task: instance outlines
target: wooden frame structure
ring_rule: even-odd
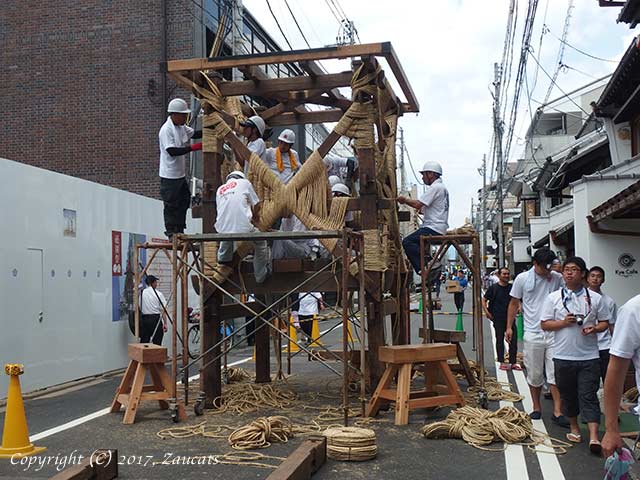
[[[203,188],[201,216],[203,223],[203,237],[214,232],[215,212],[215,192],[222,181],[223,143],[227,143],[235,153],[235,160],[242,166],[251,160],[251,153],[231,129],[238,125],[238,115],[225,110],[225,99],[238,96],[266,99],[276,104],[258,113],[269,126],[277,126],[340,121],[336,127],[314,153],[323,158],[344,134],[355,141],[359,163],[359,197],[351,199],[347,209],[360,212],[360,227],[365,232],[375,232],[385,228],[385,238],[379,235],[379,241],[392,243],[397,260],[391,269],[367,269],[363,279],[349,279],[356,282],[354,287],[365,286],[368,352],[367,365],[371,385],[376,385],[384,368],[378,357],[378,347],[385,345],[384,316],[391,314],[393,327],[392,344],[403,344],[409,341],[409,300],[406,286],[409,273],[403,260],[397,223],[395,164],[395,135],[398,117],[407,112],[418,112],[419,108],[416,97],[390,43],[386,42],[273,53],[169,61],[164,66],[167,73],[181,85],[203,100],[206,128],[212,125],[211,118],[217,119],[215,136],[211,150],[203,149]],[[205,281],[199,294],[205,299],[201,312],[203,351],[208,351],[219,342],[218,331],[224,315],[221,289]],[[257,285],[248,277],[251,293],[260,294],[276,291],[287,291],[299,284],[301,279],[315,275],[314,267],[302,262],[302,266],[277,273],[263,285]],[[201,371],[201,385],[206,397],[206,406],[212,406],[213,399],[221,395],[220,363],[204,356],[205,363],[211,366]],[[354,120],[370,130],[371,142],[364,142],[337,128],[355,106],[371,112],[367,120]],[[284,78],[268,78],[261,66],[297,63],[307,75]],[[269,364],[268,339],[256,337],[256,367],[259,381],[268,381],[263,368]],[[351,71],[339,73],[322,73],[314,61],[330,59],[351,59]],[[377,59],[385,59],[406,99],[397,98]],[[223,71],[237,67],[245,75],[246,81],[225,81]],[[382,160],[394,163],[385,176],[380,175]],[[350,99],[343,96],[337,89],[351,86],[352,94]],[[307,103],[330,108],[311,112],[306,108]],[[391,301],[383,301],[383,293],[391,291]],[[253,114],[243,103],[242,114]],[[332,252],[337,259],[343,254],[338,249]],[[223,133],[216,128],[225,123]],[[297,216],[295,206],[289,206]],[[366,239],[360,248],[365,249]]]
[[[471,234],[451,234],[434,236],[420,235],[420,260],[422,265],[427,265],[421,272],[421,292],[423,304],[430,307],[422,309],[422,328],[424,343],[432,343],[440,340],[438,334],[442,337],[442,332],[435,329],[432,301],[432,292],[427,284],[427,280],[431,271],[444,257],[450,246],[454,247],[463,262],[472,273],[472,287],[473,347],[476,352],[476,358],[479,369],[479,378],[480,388],[479,393],[481,406],[486,404],[483,332],[482,301],[481,287],[482,283],[482,277],[480,263],[481,253],[479,236],[475,233]],[[427,256],[425,252],[431,252],[431,246],[437,246],[436,253],[427,264]],[[472,250],[471,258],[464,251],[461,245],[470,245]],[[470,385],[472,384],[467,367],[463,365],[464,370]]]

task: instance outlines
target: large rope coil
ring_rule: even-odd
[[[355,427],[335,427],[329,428],[323,433],[327,440],[327,456],[332,459],[342,461],[364,461],[376,458],[377,452],[376,435],[374,431],[370,429]]]
[[[286,443],[290,437],[293,437],[293,430],[291,421],[287,418],[282,416],[272,416],[268,417],[261,417],[244,426],[237,429],[230,434],[228,438],[228,442],[231,447],[236,450],[250,450],[270,447],[272,443]]]

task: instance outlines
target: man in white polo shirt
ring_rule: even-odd
[[[544,303],[541,317],[542,329],[546,332],[554,332],[553,362],[556,384],[561,396],[563,414],[569,419],[571,432],[567,434],[567,440],[579,444],[582,440],[581,432],[577,419],[579,413],[583,422],[587,423],[589,434],[589,447],[592,453],[600,455],[601,449],[598,434],[601,413],[597,393],[600,382],[600,362],[597,334],[603,332],[608,328],[609,312],[600,295],[596,292],[585,288],[583,284],[587,273],[587,266],[581,257],[570,257],[565,262],[563,268],[564,287],[548,295]]]
[[[601,287],[605,281],[605,273],[603,268],[598,266],[594,266],[589,269],[587,280],[587,285],[590,290],[596,292],[601,295],[602,301],[605,305],[609,313],[609,325],[608,329],[598,334],[598,343],[602,381],[604,382],[609,361],[609,353],[611,337],[616,319],[617,309],[617,305],[613,299],[602,291]]]
[[[448,228],[449,204],[449,193],[442,180],[442,167],[437,161],[427,161],[420,172],[426,187],[425,192],[417,199],[412,199],[402,196],[397,197],[397,203],[405,204],[419,211],[424,216],[421,228],[404,238],[402,243],[406,254],[416,273],[420,274],[422,267],[420,263],[420,236],[427,235],[445,235]],[[432,271],[434,279],[441,272],[437,268]],[[425,261],[430,257],[429,252],[425,252]]]
[[[288,183],[301,166],[300,158],[298,154],[292,147],[295,142],[295,133],[289,129],[284,129],[278,138],[278,147],[266,149],[265,160],[270,169],[273,171],[284,184]]]
[[[610,357],[604,389],[605,424],[606,432],[602,442],[604,456],[608,457],[624,446],[619,430],[618,416],[623,390],[625,377],[628,370],[630,361],[633,361],[636,373],[636,383],[640,385],[640,295],[637,295],[624,304],[618,311],[615,330],[612,337],[610,349]]]
[[[542,419],[540,397],[545,378],[550,387],[550,391],[553,399],[554,411],[551,418],[553,422],[565,427],[569,426],[568,420],[562,415],[560,395],[555,384],[555,380],[553,360],[553,332],[543,332],[541,325],[541,319],[542,307],[546,298],[550,293],[559,289],[562,284],[562,275],[551,270],[552,261],[556,258],[555,253],[547,248],[543,248],[536,251],[533,258],[533,268],[519,274],[514,280],[510,294],[512,298],[508,306],[507,327],[505,334],[505,339],[508,343],[512,340],[514,323],[521,301],[523,310],[524,324],[524,332],[523,345],[526,376],[533,402],[533,410],[530,414],[532,419]]]

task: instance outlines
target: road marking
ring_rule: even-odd
[[[565,479],[557,456],[551,446],[551,442],[549,438],[544,441],[549,448],[538,445],[536,448],[536,453],[543,477],[544,478],[561,480]],[[524,375],[523,371],[513,371],[514,376],[520,394],[524,396],[523,405],[526,411],[532,411],[533,407],[533,403],[529,388]],[[542,419],[538,420],[532,420],[533,426],[538,431],[547,435],[547,431]]]
[[[110,407],[107,407],[92,413],[38,433],[30,436],[30,441],[34,442],[50,436],[60,432],[65,431],[105,415],[110,412]],[[250,356],[228,364],[229,368],[230,367],[246,363],[252,360],[253,356]],[[189,377],[189,381],[195,380],[199,378],[199,373]],[[330,329],[320,332],[321,335],[329,331]],[[343,325],[341,324],[336,329]]]
[[[529,478],[523,449],[522,445],[508,444],[504,452],[505,464],[506,472],[508,480],[528,480]],[[500,363],[495,361],[496,375],[497,380],[502,383],[510,383],[506,371],[500,370]],[[490,323],[491,335],[495,356],[497,359],[497,352],[495,334],[495,330],[492,323]],[[513,402],[499,401],[500,407],[513,406]]]

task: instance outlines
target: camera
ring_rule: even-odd
[[[581,314],[575,314],[576,322],[578,326],[582,326],[584,322],[585,315]]]

